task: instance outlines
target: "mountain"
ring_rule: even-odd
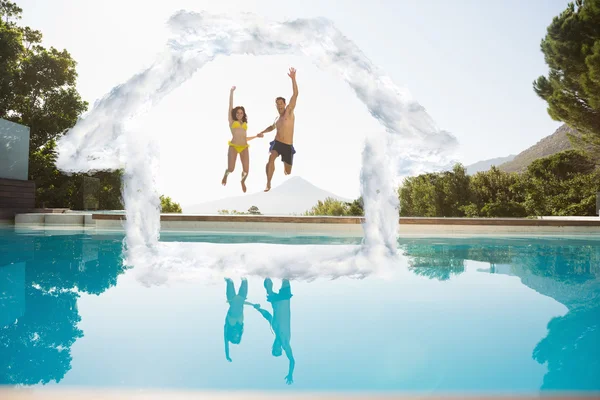
[[[564,124],[553,133],[553,134],[542,139],[534,145],[525,150],[517,155],[513,160],[498,166],[499,169],[506,172],[523,172],[534,160],[555,154],[565,150],[574,149],[567,135],[568,134],[579,136],[578,132],[565,124]]]
[[[515,156],[500,157],[475,163],[466,167],[467,173],[471,175],[481,171],[488,171],[493,164],[499,169],[506,172],[524,172],[526,169],[534,160],[552,155],[567,150],[574,148],[569,139],[568,133],[580,139],[581,136],[578,131],[564,124],[552,134],[542,139],[534,145],[526,149]],[[588,147],[588,154],[594,154],[592,149]]]
[[[319,200],[323,201],[328,197],[348,202],[353,200],[343,198],[334,194],[321,189],[313,185],[301,177],[292,177],[277,187],[272,188],[269,192],[261,192],[240,196],[232,197],[196,205],[182,206],[183,213],[188,214],[217,214],[219,210],[224,210],[246,212],[251,206],[256,206],[263,215],[279,215],[302,214],[312,208]]]
[[[480,161],[476,163],[466,166],[467,174],[472,175],[478,172],[488,171],[492,166],[499,166],[502,164],[512,161],[517,155],[510,155],[505,157],[499,157],[487,160]]]

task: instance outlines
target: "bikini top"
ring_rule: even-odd
[[[240,128],[240,127],[244,129],[245,130],[247,130],[247,123],[245,122],[240,125],[240,122],[236,120],[236,121],[233,122],[231,126],[232,130],[234,128]]]

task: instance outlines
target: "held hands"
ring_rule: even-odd
[[[260,134],[259,132],[256,136],[260,138],[263,138],[264,137],[264,133],[262,131]]]

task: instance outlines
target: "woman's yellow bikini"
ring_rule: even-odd
[[[238,154],[242,152],[246,149],[249,148],[249,144],[241,145],[234,144],[229,140],[228,145],[234,148]],[[239,121],[235,121],[231,124],[231,128],[241,128],[247,131],[247,123],[243,122],[241,125]],[[247,176],[247,172],[242,171],[242,180],[241,180],[243,191],[246,192],[245,181]],[[223,179],[225,180],[230,173],[230,172],[227,168]]]
[[[240,153],[247,148],[249,148],[249,144],[242,145],[238,145],[234,144],[230,141],[229,140],[228,145],[232,147],[236,150],[238,154]],[[232,130],[234,128],[242,128],[247,131],[247,123],[245,122],[244,121],[241,125],[239,121],[234,121],[231,126]]]

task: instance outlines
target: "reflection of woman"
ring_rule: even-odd
[[[224,330],[225,353],[227,361],[231,362],[232,360],[229,354],[229,341],[233,344],[239,344],[243,335],[244,325],[244,318],[243,309],[244,305],[251,305],[257,308],[261,305],[251,303],[246,301],[248,290],[248,284],[246,278],[243,278],[238,292],[236,295],[233,281],[229,278],[225,278],[226,282],[226,295],[229,308],[225,319]]]
[[[289,361],[289,367],[288,374],[285,378],[288,385],[293,383],[293,374],[295,366],[295,361],[291,346],[291,313],[290,300],[292,296],[290,283],[287,279],[283,279],[281,287],[278,293],[273,292],[273,284],[270,278],[265,278],[264,285],[267,295],[267,301],[271,303],[273,310],[272,316],[265,310],[258,308],[257,309],[270,324],[275,334],[275,338],[272,347],[272,355],[276,357],[281,356],[284,350]]]

